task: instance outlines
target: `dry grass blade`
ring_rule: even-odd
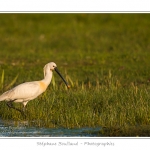
[[[17,77],[18,79],[19,74],[11,81],[13,82],[9,82],[11,83],[5,87],[5,90],[7,90],[16,83]]]
[[[4,89],[3,88],[4,82],[4,69],[2,72],[1,79],[0,90]]]

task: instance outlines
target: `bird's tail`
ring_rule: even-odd
[[[3,93],[0,97],[0,101],[3,101],[7,99],[9,97],[4,94],[6,93]]]

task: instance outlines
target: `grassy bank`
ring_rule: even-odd
[[[42,126],[49,127],[65,127],[69,128],[87,127],[95,127],[99,126],[108,127],[120,127],[138,125],[149,125],[150,120],[149,118],[150,114],[149,107],[150,103],[149,99],[150,95],[150,89],[148,85],[144,85],[138,86],[132,83],[127,86],[122,85],[117,79],[112,77],[106,76],[103,80],[104,83],[102,84],[97,81],[94,83],[89,82],[81,84],[77,82],[73,84],[71,89],[65,89],[63,84],[59,86],[54,82],[48,89],[47,92],[42,95],[36,99],[28,103],[26,112],[27,116],[27,120],[31,121],[31,125],[42,127]],[[5,102],[1,102],[1,107],[0,112],[2,119],[24,120],[24,117],[18,112],[14,110],[7,107]],[[15,106],[20,108],[23,106],[19,104],[15,104]]]
[[[95,127],[99,126],[108,127],[120,127],[142,125],[149,125],[150,121],[150,87],[149,83],[150,77],[150,41],[149,37],[150,33],[150,23],[149,14],[0,14],[1,25],[0,26],[0,61],[1,89],[1,93],[7,89],[26,81],[39,80],[43,78],[43,68],[46,63],[53,61],[57,64],[60,71],[71,85],[71,89],[67,90],[59,77],[54,73],[55,78],[45,93],[36,99],[28,103],[27,108],[27,118],[33,126],[58,127],[66,127],[70,128],[79,127]],[[24,119],[17,111],[7,109],[5,102],[0,102],[0,115],[2,119],[24,120]],[[14,106],[21,107],[20,103]]]

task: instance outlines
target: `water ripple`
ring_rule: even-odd
[[[101,129],[101,127],[95,128],[87,128],[89,127],[83,128],[68,129],[64,128],[44,128],[28,127],[28,121],[23,121],[17,122],[17,126],[13,121],[5,122],[1,120],[0,121],[0,137],[95,137],[100,136],[99,133],[99,132]]]

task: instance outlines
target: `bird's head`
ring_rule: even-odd
[[[56,70],[54,69],[58,66],[53,62],[49,62],[51,63],[48,63],[48,65],[51,71]]]
[[[46,66],[45,64],[44,71],[44,77],[45,75],[46,70],[51,70],[51,71],[55,70],[65,83],[68,88],[70,88],[70,87],[66,81],[61,74],[57,68],[57,65],[53,62],[48,63]]]

